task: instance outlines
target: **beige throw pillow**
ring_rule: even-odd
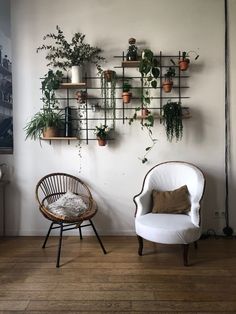
[[[153,205],[152,212],[155,213],[166,213],[177,214],[186,213],[190,211],[191,204],[189,198],[189,194],[188,189],[186,185],[184,185],[177,189],[172,191],[166,191],[162,192],[153,190],[152,192],[153,200]]]

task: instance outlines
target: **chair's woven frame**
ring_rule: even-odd
[[[96,203],[93,198],[89,189],[85,183],[75,176],[63,173],[52,173],[45,176],[40,180],[36,186],[36,198],[39,204],[39,208],[42,214],[48,219],[54,222],[61,223],[81,223],[82,221],[91,219],[95,215],[97,211],[97,207]],[[88,206],[86,211],[78,217],[71,217],[65,220],[61,217],[56,215],[48,210],[47,205],[54,202],[67,192],[68,190],[80,196],[87,205]]]

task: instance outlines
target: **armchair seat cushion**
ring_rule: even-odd
[[[197,241],[200,237],[201,233],[201,229],[193,224],[189,215],[183,214],[167,214],[151,213],[150,213],[136,217],[135,222],[136,234],[147,240],[159,243],[168,244],[184,244],[191,243]]]

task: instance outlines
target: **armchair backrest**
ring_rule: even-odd
[[[171,191],[176,189],[184,185],[187,185],[190,196],[191,208],[189,214],[191,217],[192,222],[196,225],[200,225],[200,202],[202,198],[204,190],[205,184],[205,179],[203,174],[201,170],[197,167],[192,164],[186,162],[174,161],[169,162],[161,163],[152,168],[145,176],[141,193],[138,196],[142,197],[146,205],[146,210],[148,213],[151,209],[152,201],[152,195],[151,197],[152,190],[165,191]],[[137,207],[137,214],[141,214],[138,213],[139,209]]]

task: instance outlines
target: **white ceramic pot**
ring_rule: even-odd
[[[71,69],[71,83],[78,84],[76,83],[81,83],[83,78],[82,66],[72,66]]]

